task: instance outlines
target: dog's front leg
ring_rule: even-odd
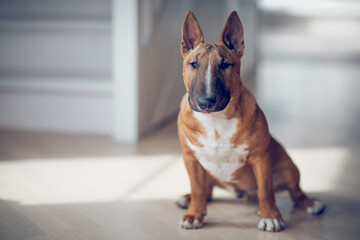
[[[271,163],[267,155],[266,157],[259,157],[252,159],[251,164],[256,180],[258,188],[258,196],[259,204],[260,220],[258,224],[258,229],[266,231],[277,232],[282,230],[286,226],[275,204],[275,200],[274,196],[272,176],[272,168]]]
[[[195,229],[203,227],[203,219],[206,214],[206,205],[209,193],[213,186],[211,179],[209,175],[200,164],[193,154],[192,152],[184,152],[183,155],[184,161],[189,175],[191,186],[191,199],[189,207],[186,213],[183,217],[181,223],[181,227],[187,229]]]

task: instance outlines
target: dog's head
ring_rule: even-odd
[[[241,86],[240,77],[240,60],[244,52],[244,47],[243,28],[239,17],[235,11],[230,14],[221,35],[220,42],[215,44],[210,44],[204,43],[204,38],[200,26],[192,12],[188,10],[182,28],[181,52],[183,57],[183,75],[185,86],[189,96],[188,100],[191,108],[195,111],[200,112],[215,112],[220,111],[226,108],[236,88]]]

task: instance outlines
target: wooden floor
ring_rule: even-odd
[[[205,228],[198,230],[180,230],[179,219],[184,212],[175,206],[174,199],[180,194],[188,191],[188,180],[179,154],[138,155],[94,157],[20,159],[2,160],[0,168],[0,239],[144,239],[236,239],[240,238],[249,239],[357,239],[359,232],[360,215],[359,172],[360,168],[359,151],[354,148],[338,148],[302,149],[291,149],[290,152],[301,170],[303,178],[302,185],[311,195],[317,197],[327,204],[327,209],[322,216],[311,216],[293,207],[288,195],[284,193],[277,194],[277,204],[288,226],[282,233],[268,233],[259,231],[255,227],[258,219],[256,215],[257,203],[245,203],[228,193],[219,190],[215,192],[215,200],[209,204]],[[36,151],[48,145],[36,146],[40,140],[54,137],[52,136],[32,134],[34,139],[29,143]],[[79,138],[70,136],[58,136],[59,149],[65,142]],[[22,150],[23,143],[17,146]]]
[[[183,230],[178,227],[183,211],[175,206],[174,199],[189,190],[188,178],[181,159],[181,151],[176,134],[176,126],[173,122],[146,138],[136,145],[117,144],[104,137],[10,131],[0,130],[0,240],[22,240],[144,239],[359,239],[360,233],[360,94],[360,78],[359,59],[345,54],[337,58],[326,58],[327,43],[316,45],[309,41],[320,37],[309,35],[308,28],[311,24],[311,19],[287,20],[269,17],[266,21],[260,45],[265,49],[262,54],[255,83],[252,88],[268,118],[271,131],[287,148],[301,172],[301,184],[304,190],[313,196],[322,200],[327,206],[323,215],[311,216],[295,208],[286,192],[275,195],[277,204],[288,226],[281,233],[268,233],[257,230],[257,204],[242,202],[224,190],[216,190],[214,201],[209,204],[204,228],[197,230]],[[295,39],[304,50],[294,49],[284,43],[288,39]],[[359,41],[349,42],[347,37],[347,48]],[[325,24],[313,19],[318,26]],[[340,40],[331,38],[329,42]],[[317,48],[311,51],[311,45]]]
[[[186,193],[189,188],[188,178],[180,156],[180,149],[177,144],[174,122],[173,123],[143,141],[140,145],[142,153],[136,151],[121,155],[115,149],[122,146],[110,142],[107,138],[63,135],[2,131],[0,135],[1,152],[0,175],[0,239],[52,240],[57,239],[219,239],[357,239],[360,233],[358,226],[360,222],[360,176],[359,148],[334,146],[315,148],[310,147],[290,148],[289,151],[302,172],[302,186],[309,194],[322,200],[327,206],[325,213],[319,216],[311,216],[294,207],[287,193],[277,193],[276,198],[277,204],[288,226],[282,233],[261,232],[255,228],[258,220],[256,213],[258,204],[244,202],[235,198],[232,194],[219,189],[215,191],[215,200],[209,204],[205,228],[197,230],[183,230],[179,228],[179,221],[184,211],[175,206],[174,199],[181,194]],[[108,154],[97,156],[100,151]]]

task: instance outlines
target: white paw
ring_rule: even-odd
[[[185,196],[182,196],[178,197],[175,201],[175,202],[180,208],[187,209],[189,205],[189,203],[186,198]]]
[[[274,219],[266,218],[261,218],[257,226],[259,230],[267,231],[272,232],[278,232],[285,228],[285,223],[275,218]]]
[[[196,219],[191,223],[188,221],[187,220],[183,221],[180,222],[180,227],[186,229],[197,229],[203,227],[203,223],[201,222],[197,219]]]
[[[312,214],[315,215],[320,213],[324,210],[325,206],[324,204],[317,200],[315,200],[313,206],[308,206],[306,210],[308,214]]]

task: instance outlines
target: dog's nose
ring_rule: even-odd
[[[203,110],[209,110],[213,108],[216,102],[216,97],[212,96],[213,97],[208,97],[200,96],[198,99],[198,103],[199,107]]]

